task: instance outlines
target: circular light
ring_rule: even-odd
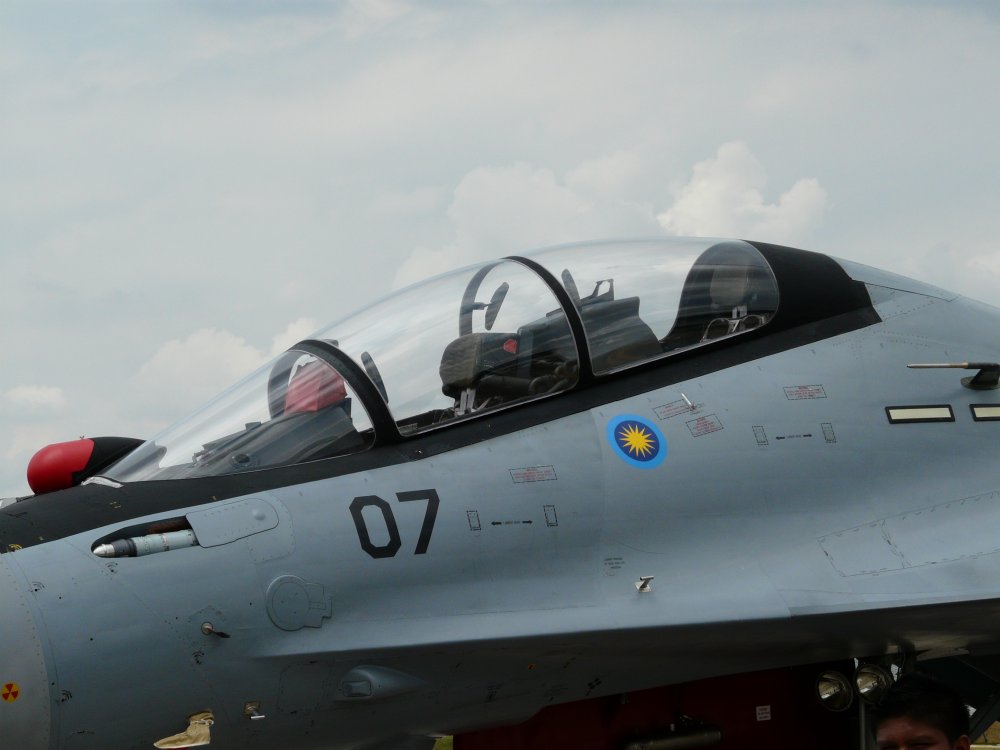
[[[816,687],[818,697],[822,705],[830,711],[839,712],[848,709],[853,701],[853,691],[847,678],[839,672],[829,671],[821,674],[817,680]]]
[[[882,698],[893,682],[891,675],[887,670],[880,666],[872,664],[866,664],[859,667],[855,674],[855,684],[859,695],[869,704],[876,704]]]

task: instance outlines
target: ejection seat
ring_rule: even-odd
[[[761,312],[749,313],[754,300],[754,294],[752,290],[752,268],[748,266],[722,266],[715,269],[709,285],[709,295],[713,309],[721,312],[720,316],[712,319],[706,327],[701,340],[706,341],[737,333],[754,329],[767,322],[768,313]]]
[[[307,446],[304,455],[314,459],[350,452],[365,447],[367,440],[357,431],[351,418],[352,399],[348,397],[344,379],[332,366],[317,360],[298,367],[290,378],[284,404],[284,415],[276,421],[283,420],[290,424],[283,439],[299,454]]]
[[[520,342],[517,333],[476,332],[465,334],[450,342],[444,350],[439,369],[443,394],[456,400],[456,414],[460,415],[484,406],[489,402],[502,402],[530,395],[532,379],[520,371],[518,354]]]
[[[243,431],[204,445],[195,458],[200,465],[222,462],[227,464],[227,471],[244,471],[302,461],[318,459],[362,449],[367,443],[366,437],[356,430],[350,415],[351,405],[343,378],[331,365],[317,360],[298,366],[291,375],[279,364],[272,378],[272,417],[269,421],[248,424]],[[278,386],[284,379],[288,386]]]
[[[734,334],[752,330],[768,322],[777,308],[777,289],[767,267],[753,263],[753,256],[748,256],[746,247],[738,243],[723,242],[709,248],[701,254],[688,273],[682,290],[677,317],[673,326],[661,342],[664,351],[685,349]]]
[[[636,296],[618,299],[614,298],[614,279],[598,281],[590,295],[582,298],[570,272],[566,268],[561,275],[564,286],[579,311],[587,335],[594,372],[607,372],[637,362],[655,358],[662,350],[655,334],[639,315],[640,298]],[[607,285],[607,289],[601,292],[602,285]]]

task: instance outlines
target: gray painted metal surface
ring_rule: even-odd
[[[881,323],[660,387],[432,457],[113,524],[0,556],[0,684],[18,682],[21,697],[0,706],[3,745],[29,750],[142,747],[182,730],[186,715],[209,708],[216,714],[212,745],[221,748],[349,748],[401,746],[412,738],[521,720],[548,704],[775,666],[892,652],[995,649],[1000,593],[1000,470],[994,456],[1000,423],[973,420],[969,405],[1000,403],[1000,391],[970,391],[953,370],[911,371],[908,362],[1000,359],[998,310],[850,266],[869,283]],[[200,546],[137,558],[101,559],[90,553],[95,541],[129,525],[187,517]],[[636,415],[663,435],[663,461],[652,471],[624,461],[607,434],[622,415]],[[400,537],[398,553],[380,558],[367,553],[350,505],[375,496],[388,505]],[[955,421],[893,425],[884,409],[901,405],[950,405]],[[358,505],[372,550],[387,549],[393,540],[381,504]],[[398,499],[431,488],[440,502],[426,551],[417,553],[431,502]],[[254,702],[266,718],[252,721],[244,709]],[[639,594],[635,584],[652,575],[651,591]]]

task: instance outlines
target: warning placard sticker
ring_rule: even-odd
[[[828,397],[822,385],[799,385],[784,387],[784,392],[788,400],[822,399]]]
[[[723,425],[717,415],[711,414],[686,422],[688,428],[693,437],[699,437],[723,429]]]

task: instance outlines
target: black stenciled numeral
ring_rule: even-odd
[[[396,521],[391,507],[383,498],[373,495],[355,497],[350,506],[350,512],[356,528],[362,549],[374,559],[394,557],[401,547],[401,539]],[[424,518],[414,554],[425,554],[428,549],[440,501],[438,494],[434,489],[407,491],[395,493],[399,502],[426,500],[427,504]],[[377,507],[381,512],[389,537],[388,543],[380,546],[373,545],[363,512],[365,507]]]
[[[419,500],[424,500],[428,501],[420,533],[414,554],[425,554],[428,548],[440,501],[436,490],[432,489],[398,492],[397,497],[399,501],[404,502]]]
[[[389,504],[378,496],[357,496],[350,505],[350,512],[357,530],[362,549],[375,559],[391,557],[396,555],[401,545],[401,540],[396,522]],[[373,544],[362,512],[364,508],[370,506],[378,507],[381,512],[389,535],[389,540],[385,545],[377,546]]]

